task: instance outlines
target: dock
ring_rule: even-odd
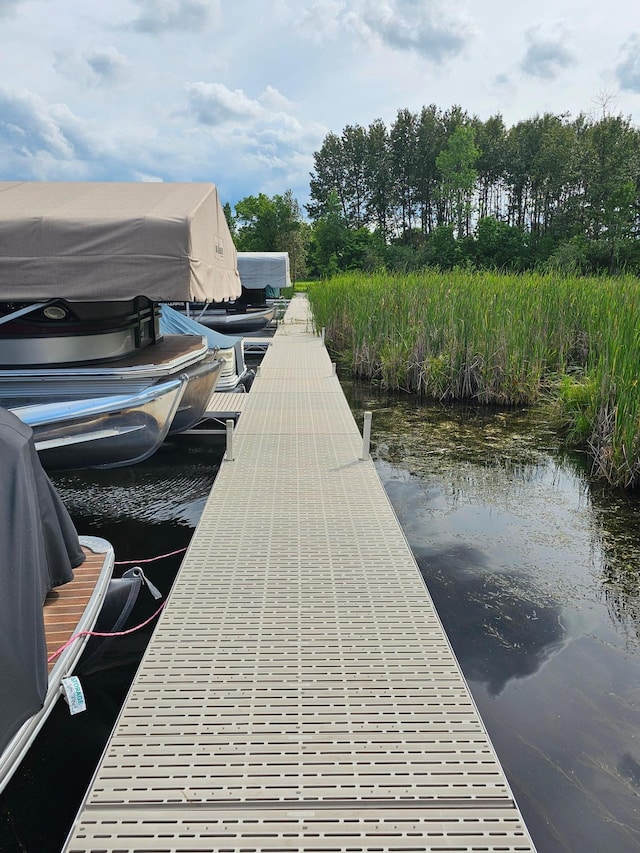
[[[536,850],[404,535],[383,488],[321,337],[314,333],[305,296],[295,296],[272,339],[250,392],[243,397],[229,457],[223,461],[169,598],[65,846],[66,853],[149,851],[156,853],[222,853],[448,851],[532,851]]]

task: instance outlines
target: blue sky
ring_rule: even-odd
[[[444,110],[455,104],[484,119],[500,111],[508,126],[542,112],[601,115],[604,109],[640,122],[640,7],[630,0],[539,0],[531,5],[499,0],[454,3],[431,0],[117,0],[90,3],[86,0],[0,0],[0,180],[117,180],[212,181],[230,204],[248,195],[281,193],[290,188],[301,203],[307,202],[314,153],[329,131],[339,134],[348,123],[367,126],[378,117],[390,126],[400,108],[417,111],[432,102]]]

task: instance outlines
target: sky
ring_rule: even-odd
[[[309,200],[309,174],[314,168],[313,156],[329,132],[339,135],[347,125],[368,125],[381,118],[389,128],[401,108],[416,112],[432,103],[444,111],[455,105],[484,120],[500,112],[507,126],[545,112],[600,117],[604,112],[628,116],[634,125],[640,124],[640,8],[636,0],[538,0],[532,3],[496,0],[271,0],[0,0],[0,180],[210,181],[217,185],[223,204],[261,193],[271,196],[290,190],[302,206]]]

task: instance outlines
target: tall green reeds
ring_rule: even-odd
[[[640,390],[638,386],[640,330],[640,287],[635,279],[574,279],[533,274],[523,276],[456,272],[443,274],[429,271],[405,276],[380,273],[373,275],[354,273],[311,284],[308,290],[316,328],[325,327],[327,342],[356,377],[380,379],[389,389],[400,389],[439,400],[470,399],[483,403],[518,405],[553,400],[556,412],[573,439],[588,445],[594,461],[594,472],[616,485],[640,487]]]

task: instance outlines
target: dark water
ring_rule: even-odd
[[[368,386],[344,384],[359,424],[363,409],[373,411],[372,456],[410,544],[540,853],[627,853],[640,848],[640,498],[605,491],[589,482],[584,458],[564,452],[558,438],[536,413],[422,405],[377,394]]]
[[[540,853],[628,853],[640,848],[640,499],[599,489],[589,482],[583,458],[564,452],[556,435],[533,413],[420,405],[344,382],[358,421],[364,408],[374,411],[372,451],[381,477],[412,548]],[[8,853],[58,853],[119,711],[151,629],[117,645],[118,666],[82,678],[90,710],[72,719],[61,702],[14,780],[0,798],[0,851]],[[80,531],[112,540],[118,559],[153,557],[188,545],[224,452],[219,442],[196,445],[186,438],[177,440],[143,465],[109,471],[58,475],[53,478]],[[144,567],[152,581],[167,593],[180,563],[180,555]],[[149,597],[142,597],[130,622],[146,618],[157,606]]]
[[[87,712],[71,717],[64,702],[59,701],[30,752],[0,798],[0,852],[5,853],[59,853],[117,717],[152,630],[152,625],[128,637],[114,640],[101,662],[107,669],[80,676],[87,703]],[[183,437],[166,444],[147,462],[126,468],[50,475],[81,534],[101,536],[113,543],[117,560],[141,560],[166,554],[189,544],[220,464],[224,448],[216,438],[199,440]],[[147,576],[164,594],[169,592],[183,556],[178,555],[142,565]],[[140,623],[155,612],[158,603],[143,589],[126,628]],[[129,566],[121,566],[113,574],[120,575]]]

